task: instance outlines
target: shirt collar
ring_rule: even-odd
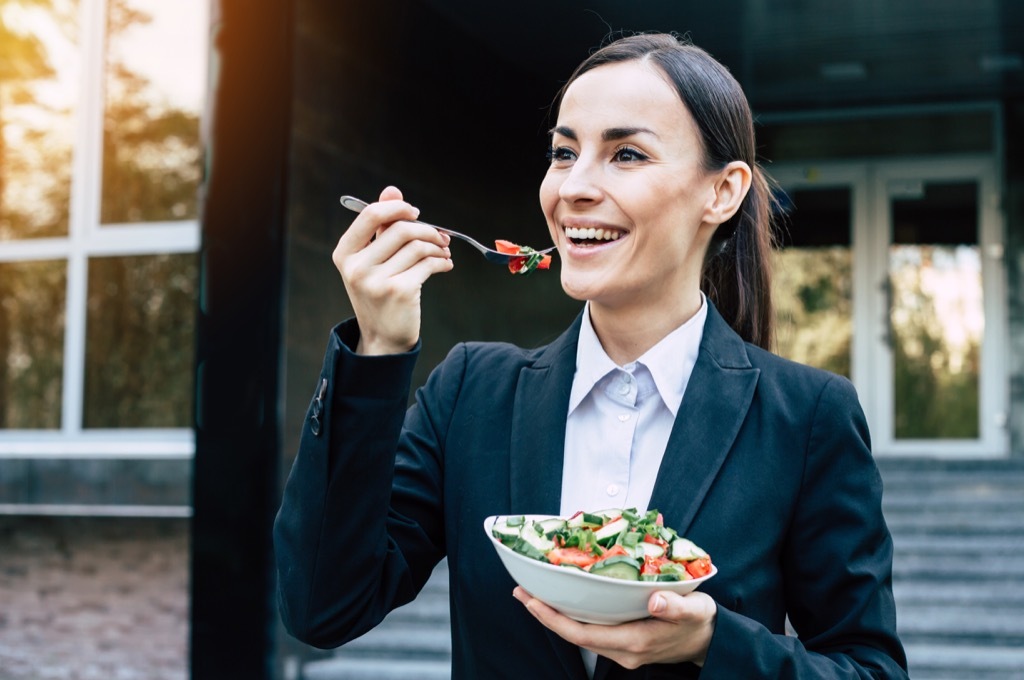
[[[708,308],[705,295],[701,291],[701,305],[696,314],[665,337],[638,359],[636,363],[646,366],[653,378],[661,398],[675,418],[698,355]],[[619,367],[608,356],[602,347],[590,320],[588,301],[584,310],[577,348],[576,370],[569,401],[569,413],[573,412],[601,378]]]

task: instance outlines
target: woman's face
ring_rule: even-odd
[[[669,310],[690,307],[698,300],[702,260],[715,225],[708,222],[708,210],[715,198],[715,174],[703,170],[703,148],[693,118],[656,66],[638,61],[602,65],[582,75],[569,86],[562,101],[553,135],[551,164],[540,189],[540,199],[550,232],[561,258],[561,282],[568,295],[600,307]]]

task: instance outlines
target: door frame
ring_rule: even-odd
[[[872,431],[873,449],[877,455],[958,458],[1006,457],[1009,453],[1008,413],[1009,401],[1009,378],[1006,359],[1008,348],[1005,273],[1003,260],[1004,222],[1001,206],[1001,177],[996,159],[985,154],[902,159],[781,163],[771,165],[769,172],[782,189],[848,187],[851,191],[851,245],[853,261],[853,336],[851,344],[851,375]],[[888,300],[886,292],[891,211],[888,192],[889,181],[902,179],[927,181],[964,179],[978,182],[978,244],[982,259],[982,277],[985,326],[982,345],[979,393],[980,430],[978,439],[896,440],[893,436],[892,348],[883,340],[888,326]]]

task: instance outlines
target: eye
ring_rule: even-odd
[[[553,163],[560,163],[569,162],[576,159],[576,153],[570,148],[562,146],[557,147],[551,147],[547,150],[546,155],[547,160]]]
[[[648,160],[648,156],[641,152],[629,146],[617,149],[613,155],[613,160],[617,162],[623,162],[627,163],[634,162],[639,162]]]

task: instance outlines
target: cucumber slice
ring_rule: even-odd
[[[683,580],[678,574],[642,574],[640,578],[641,581],[654,582],[675,582]]]
[[[536,524],[538,525],[545,536],[550,539],[555,534],[566,530],[568,526],[566,520],[556,518],[544,520]]]
[[[670,545],[670,556],[672,560],[681,561],[686,561],[709,556],[706,552],[697,546],[690,540],[680,537],[672,541]]]
[[[523,528],[520,535],[521,540],[530,545],[535,549],[543,554],[555,548],[555,544],[545,536],[537,531],[538,525],[532,522],[528,522]]]
[[[510,527],[506,522],[497,522],[492,528],[492,535],[506,545],[510,545],[516,541],[520,535],[520,531],[518,527]]]
[[[612,545],[621,533],[629,529],[629,522],[621,517],[620,519],[609,524],[599,529],[594,532],[595,538],[600,545],[605,546]]]
[[[590,568],[590,573],[597,575],[624,580],[636,581],[640,580],[640,566],[636,559],[623,555],[617,555],[593,564]]]
[[[512,550],[529,558],[544,562],[548,561],[545,555],[546,551],[540,550],[521,537],[510,546]]]
[[[665,548],[657,544],[646,542],[640,542],[637,547],[642,551],[644,556],[655,557],[655,558],[665,556]]]

